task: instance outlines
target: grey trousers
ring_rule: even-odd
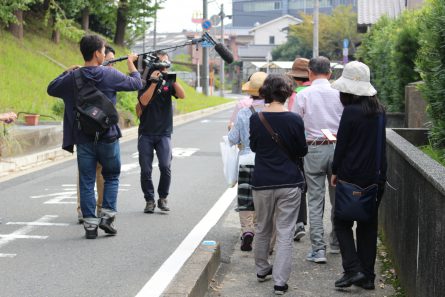
[[[316,146],[312,145],[308,145],[308,153],[305,157],[304,164],[307,186],[307,197],[309,213],[310,231],[310,236],[313,252],[322,249],[326,250],[326,244],[324,240],[323,213],[324,215],[326,188],[326,181],[328,181],[329,197],[332,208],[331,209],[331,232],[329,238],[329,243],[330,245],[338,248],[338,241],[333,229],[335,193],[335,188],[330,185],[330,181],[332,174],[332,164],[335,147],[331,144],[321,145]]]
[[[298,188],[281,188],[279,189],[253,191],[254,202],[256,211],[257,221],[254,251],[256,269],[256,273],[260,275],[264,275],[270,270],[271,266],[268,260],[271,240],[273,230],[274,216],[275,214],[276,238],[276,251],[275,260],[273,266],[273,277],[275,285],[282,286],[286,284],[289,279],[292,267],[293,239],[301,198],[301,190]]]

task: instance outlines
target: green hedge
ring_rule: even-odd
[[[420,11],[405,10],[400,17],[394,20],[387,17],[382,17],[363,38],[362,44],[356,52],[356,57],[361,60],[371,68],[372,82],[377,89],[379,98],[385,105],[389,111],[398,112],[403,112],[405,107],[405,86],[409,83],[420,80],[419,74],[415,70],[415,60],[419,45],[419,30],[418,26]]]
[[[431,138],[431,143],[433,147],[441,151],[442,160],[445,160],[445,0],[430,0],[422,13],[421,22],[419,23],[420,29],[420,49],[417,57],[416,64],[421,74],[424,84],[420,87],[423,95],[429,104],[428,110],[432,123]]]

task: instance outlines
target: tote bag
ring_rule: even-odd
[[[233,187],[237,183],[238,177],[239,165],[238,161],[239,155],[239,148],[235,145],[231,145],[228,139],[228,136],[223,136],[220,143],[220,147],[222,158],[224,175],[227,183],[229,187]]]

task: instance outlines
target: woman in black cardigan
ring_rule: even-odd
[[[376,91],[370,82],[370,72],[368,66],[360,62],[354,61],[345,65],[341,78],[333,83],[332,87],[340,91],[340,99],[345,108],[342,115],[337,136],[337,140],[332,167],[331,185],[335,186],[340,181],[356,185],[364,189],[374,184],[378,184],[378,190],[375,209],[369,221],[357,221],[356,235],[357,241],[355,245],[352,228],[355,221],[342,219],[338,217],[334,217],[334,229],[339,240],[344,276],[335,282],[335,287],[348,287],[353,284],[369,290],[375,289],[374,281],[375,277],[374,268],[376,256],[378,215],[377,209],[383,194],[387,167],[386,159],[385,112],[376,95]],[[377,148],[378,143],[382,144]]]

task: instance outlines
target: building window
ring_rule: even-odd
[[[274,2],[274,10],[281,10],[281,2]]]
[[[269,43],[270,45],[274,45],[275,43],[275,36],[269,36]]]

